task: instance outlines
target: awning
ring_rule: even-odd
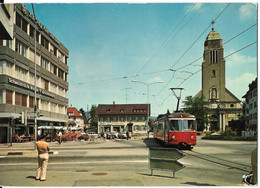
[[[51,129],[53,130],[58,129],[54,126],[39,126],[38,129]]]
[[[43,116],[36,119],[39,121],[44,121],[57,122],[62,122],[66,123],[69,121],[66,119],[60,119],[45,117]]]
[[[14,117],[14,119],[20,118],[21,116],[21,114],[15,113],[0,113],[0,118],[7,118]]]

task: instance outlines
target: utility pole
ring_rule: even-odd
[[[127,94],[127,90],[132,89],[130,88],[124,88],[126,91],[126,105],[127,103],[128,95]]]

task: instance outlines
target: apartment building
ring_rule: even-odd
[[[150,105],[146,104],[115,104],[115,102],[112,103],[114,104],[99,104],[97,108],[96,113],[98,116],[98,133],[105,132],[121,132],[128,131],[132,133],[133,134],[147,134],[148,128],[146,125],[146,122],[149,115],[150,117]]]
[[[249,84],[249,89],[246,94],[242,97],[245,98],[245,114],[246,126],[246,130],[256,131],[257,129],[258,118],[257,115],[258,111],[258,107],[257,106],[258,102],[257,97],[258,99],[257,84],[257,78]]]
[[[67,114],[69,118],[69,126],[71,127],[75,127],[79,129],[84,130],[84,117],[80,111],[78,111],[78,109],[74,107],[71,106],[67,108]]]
[[[68,101],[67,95],[68,87],[67,74],[68,76],[68,67],[67,62],[69,55],[69,51],[41,22],[34,17],[32,13],[27,10],[25,4],[13,4],[13,8],[9,12],[12,25],[13,39],[0,39],[0,142],[9,142],[13,133],[20,133],[34,134],[34,108],[35,88],[34,84],[35,72],[35,58],[36,60],[36,86],[37,112],[43,116],[37,118],[37,126],[64,126],[68,121],[67,111]],[[36,39],[36,54],[35,51],[35,37]],[[36,30],[36,38],[34,34]]]

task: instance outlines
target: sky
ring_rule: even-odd
[[[42,3],[34,4],[35,13],[37,18],[58,40],[64,44],[69,51],[69,57],[68,61],[69,71],[68,79],[69,85],[68,96],[70,105],[87,110],[87,106],[102,104],[112,104],[114,100],[116,104],[141,104],[149,102],[151,106],[151,116],[175,110],[177,101],[170,88],[183,87],[181,95],[181,101],[185,100],[185,96],[195,96],[201,89],[201,66],[205,40],[212,28],[211,23],[215,19],[214,29],[220,34],[224,44],[224,54],[226,62],[226,88],[232,92],[237,98],[243,101],[242,97],[248,90],[248,86],[257,76],[257,9],[254,3],[197,3],[151,3],[144,3],[50,3]],[[26,4],[28,10],[32,12],[31,4]],[[149,84],[149,100],[147,94]],[[131,82],[136,79],[140,82]]]

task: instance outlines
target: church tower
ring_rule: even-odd
[[[214,101],[225,101],[225,67],[224,50],[223,48],[221,36],[212,28],[212,30],[208,35],[204,44],[204,50],[202,68],[202,90],[206,100],[209,101],[209,100]]]
[[[204,49],[202,67],[202,88],[198,94],[194,97],[201,97],[202,95],[205,97],[205,101],[210,101],[209,110],[209,116],[211,116],[211,121],[209,125],[206,125],[207,129],[219,131],[224,131],[229,124],[230,120],[237,120],[242,112],[242,107],[240,103],[241,101],[226,88],[226,82],[225,78],[226,74],[225,67],[224,50],[221,37],[219,33],[212,28],[209,34],[208,34],[204,43]]]

